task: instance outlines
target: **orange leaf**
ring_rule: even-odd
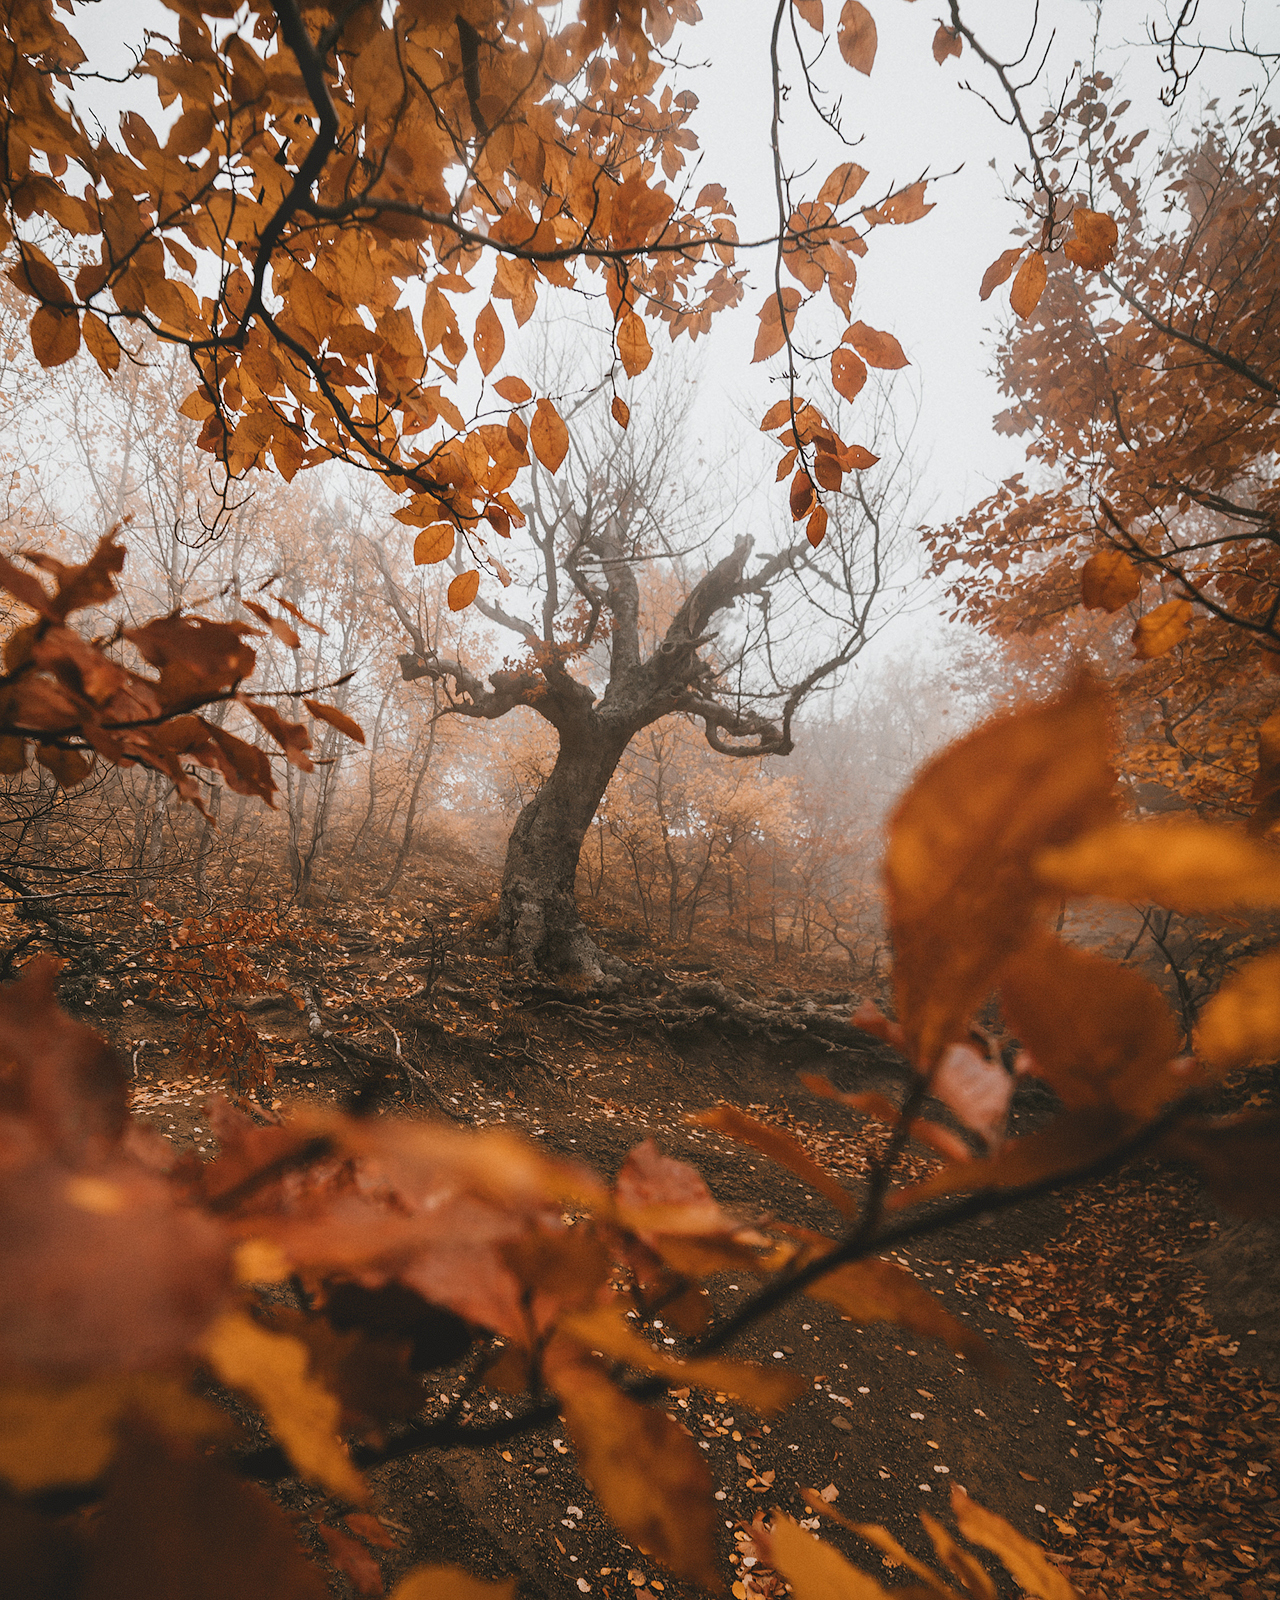
[[[821,34],[824,29],[824,21],[823,0],[794,0],[796,11],[809,26]]]
[[[782,1511],[775,1511],[768,1528],[752,1527],[752,1539],[766,1564],[785,1578],[795,1600],[892,1600],[892,1595],[873,1578],[857,1568],[833,1546],[820,1541]]]
[[[619,396],[615,395],[611,405],[611,414],[615,420],[624,431],[628,428],[630,415],[629,405]]]
[[[344,712],[333,706],[304,698],[303,704],[313,717],[333,727],[350,738],[362,744],[366,743],[362,727]]]
[[[894,370],[903,368],[909,364],[896,337],[874,329],[861,321],[849,326],[842,337],[842,343],[852,345],[869,365],[877,368]]]
[[[1135,648],[1135,657],[1140,660],[1155,659],[1184,642],[1191,629],[1193,610],[1191,603],[1180,599],[1172,599],[1158,606],[1141,618],[1133,631],[1132,642]]]
[[[1118,240],[1118,225],[1112,217],[1077,206],[1072,215],[1074,236],[1064,244],[1064,253],[1073,264],[1085,270],[1101,270],[1113,261]]]
[[[998,717],[945,750],[922,770],[892,817],[885,865],[896,966],[897,1012],[918,1068],[926,1072],[952,1040],[962,1037],[971,1013],[987,996],[1000,966],[1024,941],[1043,891],[1033,872],[1033,857],[1042,846],[1063,843],[1114,815],[1106,699],[1090,679],[1082,679],[1055,701]]]
[[[834,210],[855,196],[868,175],[867,170],[852,162],[845,162],[833,169],[824,182],[818,194],[818,202],[829,206]]]
[[[779,306],[779,294],[775,292],[769,295],[758,313],[760,324],[754,346],[752,360],[753,364],[766,359],[782,348],[794,322],[795,313],[800,304],[801,296],[799,290],[788,287],[781,290],[782,303],[786,316],[785,331],[783,324],[783,312]]]
[[[1122,551],[1104,550],[1096,553],[1086,561],[1081,573],[1082,604],[1087,608],[1113,613],[1136,599],[1140,591],[1141,582],[1138,570]]]
[[[839,458],[842,467],[846,470],[865,470],[877,463],[880,458],[861,445],[850,445],[843,450]]]
[[[784,399],[775,403],[766,413],[760,425],[760,431],[774,431],[791,421],[791,399]]]
[[[624,369],[629,377],[636,377],[646,369],[653,357],[642,317],[631,311],[621,319],[616,332],[617,347]]]
[[[759,1122],[732,1106],[722,1105],[711,1110],[691,1115],[690,1121],[715,1130],[758,1150],[802,1178],[806,1184],[818,1189],[844,1214],[850,1216],[856,1214],[857,1204],[840,1183],[812,1159],[798,1142],[788,1133]]]
[[[272,634],[292,649],[297,649],[300,644],[300,638],[292,627],[281,618],[276,617],[260,604],[250,600],[242,599],[241,603],[254,615],[265,624]]]
[[[852,350],[838,349],[833,354],[831,360],[832,382],[838,393],[851,402],[855,398],[867,380],[867,369],[864,363]]]
[[[1005,250],[986,270],[981,281],[979,294],[980,300],[985,301],[997,287],[1006,282],[1023,253],[1025,247],[1016,247]]]
[[[791,514],[794,520],[798,521],[806,517],[814,505],[816,497],[813,482],[802,468],[796,474],[792,482],[789,499]]]
[[[309,732],[303,724],[287,722],[271,704],[254,701],[243,695],[238,697],[240,702],[279,745],[284,752],[288,763],[304,771],[313,771],[314,767],[306,753],[311,743]]]
[[[828,514],[824,506],[818,505],[810,516],[806,529],[806,538],[813,548],[817,548],[822,542],[826,534],[828,523]]]
[[[990,1550],[998,1556],[1020,1589],[1042,1600],[1081,1600],[1079,1593],[1047,1558],[1038,1545],[1017,1532],[1001,1517],[977,1504],[958,1485],[952,1487],[951,1506],[961,1532],[966,1539]]]
[[[329,1560],[335,1568],[349,1579],[359,1596],[381,1596],[385,1591],[378,1562],[364,1546],[341,1530],[320,1524],[318,1530],[325,1544]]]
[[[868,208],[863,214],[874,224],[906,225],[921,219],[934,208],[933,203],[926,203],[924,197],[927,179],[921,179],[892,196],[877,208]]]
[[[1231,827],[1202,822],[1170,819],[1114,824],[1094,830],[1056,848],[1040,850],[1033,864],[1038,881],[1056,894],[1095,895],[1144,903],[1153,901],[1193,913],[1221,912],[1248,906],[1267,907],[1280,905],[1280,854],[1273,847]]]
[[[985,1340],[965,1326],[904,1268],[891,1261],[869,1259],[840,1266],[804,1290],[810,1297],[833,1305],[860,1325],[890,1321],[923,1336],[939,1338],[951,1350],[958,1351],[994,1377],[1003,1373],[1003,1366]]]
[[[69,790],[79,786],[88,778],[93,766],[93,753],[65,749],[55,746],[37,745],[35,753],[38,763],[51,773],[62,789]]]
[[[1016,276],[1010,295],[1010,305],[1019,318],[1028,319],[1039,302],[1047,281],[1047,268],[1043,254],[1037,251],[1027,256]]]
[[[877,48],[877,33],[875,23],[867,9],[857,0],[845,0],[840,17],[837,32],[838,45],[843,58],[849,66],[865,75],[871,74]]]
[[[1196,1032],[1196,1052],[1201,1059],[1222,1070],[1254,1062],[1266,1063],[1280,1058],[1280,951],[1272,951],[1247,963],[1219,989],[1200,1011]]]
[[[555,473],[563,462],[569,447],[569,436],[567,428],[550,399],[540,398],[537,403],[534,417],[530,427],[530,441],[537,459],[550,472]]]
[[[456,612],[466,609],[475,598],[479,587],[479,573],[475,569],[455,576],[449,584],[446,597],[449,610]]]
[[[516,1600],[516,1580],[492,1581],[480,1579],[458,1567],[446,1565],[432,1565],[413,1568],[397,1584],[389,1600]]]
[[[77,313],[73,310],[64,310],[51,306],[40,306],[33,315],[30,326],[30,334],[33,352],[42,367],[51,368],[64,364],[75,356],[80,346],[80,325]]]
[[[533,392],[527,384],[519,378],[514,376],[507,376],[497,381],[494,386],[495,392],[502,398],[513,404],[521,404],[527,402],[532,396]]]
[[[118,367],[121,357],[121,348],[106,322],[93,312],[86,312],[83,321],[83,336],[86,345],[104,374],[110,377]]]
[[[436,522],[420,530],[415,539],[413,553],[414,563],[419,565],[434,564],[445,560],[452,555],[456,539],[456,530],[452,523]]]
[[[960,57],[963,46],[963,36],[958,32],[954,32],[944,25],[940,25],[932,43],[932,52],[936,63],[940,65],[949,57]]]
[[[474,349],[483,374],[487,376],[499,362],[505,350],[505,335],[499,317],[490,299],[481,310],[476,320],[474,338]]]
[[[559,1398],[566,1422],[579,1453],[583,1475],[589,1481],[611,1521],[630,1540],[677,1574],[715,1589],[719,1584],[713,1541],[717,1518],[708,1465],[688,1434],[664,1415],[627,1398],[592,1365],[577,1363],[547,1374]]]

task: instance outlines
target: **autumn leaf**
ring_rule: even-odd
[[[805,518],[814,507],[816,494],[813,482],[802,468],[796,474],[792,482],[789,499],[792,518],[797,521]]]
[[[1172,599],[1156,607],[1140,619],[1132,634],[1135,656],[1139,660],[1155,659],[1182,644],[1190,633],[1194,608],[1188,600]]]
[[[797,1140],[784,1131],[758,1121],[732,1106],[723,1104],[711,1110],[690,1115],[690,1120],[757,1149],[802,1178],[804,1182],[820,1191],[845,1215],[854,1216],[858,1205],[841,1184],[811,1158]]]
[[[857,0],[845,0],[840,16],[837,31],[837,42],[844,61],[855,70],[865,75],[870,75],[877,51],[877,33],[874,21],[867,9]]]
[[[652,353],[643,319],[632,311],[624,316],[617,327],[616,340],[619,357],[628,376],[634,378],[647,368],[652,358]]]
[[[1043,845],[1062,843],[1113,816],[1106,701],[1092,681],[1082,678],[1058,700],[997,718],[944,751],[921,771],[892,818],[885,866],[896,967],[897,1010],[914,1061],[926,1072],[949,1043],[962,1036],[972,1010],[986,997],[1002,962],[1020,946],[1030,927],[1043,887],[1032,868],[1032,858]]]
[[[1004,1519],[971,1500],[964,1490],[957,1485],[952,1487],[951,1504],[953,1513],[964,1537],[996,1554],[1022,1591],[1041,1600],[1081,1600],[1079,1593],[1049,1561],[1039,1546],[1019,1533]]]
[[[516,1600],[517,1587],[516,1580],[490,1581],[477,1578],[453,1565],[431,1565],[414,1568],[401,1579],[392,1592],[389,1600]]]
[[[105,321],[93,312],[85,312],[83,320],[83,335],[85,343],[105,376],[111,377],[118,368],[122,354],[121,347]]]
[[[979,300],[986,301],[995,289],[1007,281],[1022,255],[1025,247],[1016,247],[1005,250],[986,270],[980,283]]]
[[[823,0],[794,0],[796,11],[808,25],[820,34],[824,31],[824,23]]]
[[[752,362],[757,363],[768,358],[783,348],[801,301],[801,291],[788,287],[768,295],[758,315],[760,324],[753,349]],[[786,314],[786,329],[783,325],[783,311],[779,305],[779,295]]]
[[[953,31],[941,23],[932,43],[932,52],[936,63],[941,66],[948,57],[960,57],[963,47],[963,37],[959,32]]]
[[[812,548],[818,548],[825,537],[828,525],[828,514],[825,507],[817,505],[812,512],[806,526],[806,537]]]
[[[753,1528],[752,1537],[765,1563],[785,1578],[795,1600],[892,1600],[892,1595],[873,1578],[856,1568],[834,1547],[819,1540],[784,1513],[775,1510],[769,1528]]]
[[[416,565],[436,564],[449,558],[453,552],[456,540],[456,529],[451,522],[435,522],[421,530],[414,539],[413,560]]]
[[[854,162],[844,162],[833,169],[824,182],[818,193],[818,203],[830,206],[833,211],[853,198],[867,178],[868,171]]]
[[[71,790],[82,784],[89,776],[93,766],[93,754],[50,745],[37,744],[35,751],[36,761],[49,771],[64,790]]]
[[[1195,1044],[1199,1057],[1222,1071],[1253,1062],[1267,1062],[1280,1058],[1280,951],[1272,951],[1251,961],[1229,978],[1205,1004],[1197,1021]]]
[[[1280,1185],[1275,1181],[1280,1159],[1280,1113],[1268,1111],[1217,1118],[1184,1118],[1161,1141],[1157,1151],[1162,1158],[1192,1165],[1210,1194],[1222,1207],[1245,1219],[1280,1215]]]
[[[833,1305],[862,1326],[886,1321],[910,1329],[913,1333],[939,1339],[950,1349],[962,1353],[978,1367],[994,1377],[1004,1375],[1004,1367],[984,1339],[951,1314],[932,1293],[917,1282],[906,1269],[891,1261],[868,1259],[840,1266],[808,1286],[805,1291],[810,1297]]]
[[[333,727],[340,732],[361,744],[365,744],[365,736],[362,728],[357,722],[340,709],[331,705],[304,698],[303,704],[313,717]]]
[[[1194,913],[1224,912],[1239,907],[1280,906],[1280,851],[1230,827],[1192,820],[1163,819],[1129,823],[1116,823],[1083,833],[1072,842],[1038,851],[1034,864],[1035,879],[1052,893],[1099,896],[1144,904],[1152,901]]]
[[[474,349],[483,374],[487,377],[501,359],[505,349],[505,336],[499,316],[490,299],[483,307],[476,319],[474,338]]]
[[[446,597],[449,610],[456,612],[464,610],[471,605],[478,592],[479,584],[479,571],[471,570],[456,576],[449,584]]]
[[[365,1546],[341,1530],[322,1524],[317,1529],[324,1543],[330,1563],[352,1582],[358,1596],[382,1596],[384,1589],[380,1567],[375,1559]]]
[[[862,360],[851,350],[837,349],[831,357],[831,372],[833,385],[839,394],[851,402],[858,395],[867,380],[867,369]]]
[[[1073,264],[1085,270],[1101,270],[1113,261],[1118,240],[1118,225],[1111,217],[1077,206],[1072,214],[1073,236],[1063,245],[1064,253]]]
[[[275,637],[292,649],[299,649],[300,641],[298,634],[288,623],[272,614],[258,602],[241,598],[241,604],[262,622]]]
[[[1034,250],[1026,258],[1016,276],[1010,295],[1010,304],[1015,313],[1024,320],[1029,318],[1037,307],[1047,282],[1047,269],[1043,253]]]
[[[582,1471],[611,1521],[629,1539],[679,1575],[715,1589],[719,1581],[712,1539],[717,1519],[709,1467],[690,1436],[660,1412],[644,1406],[622,1394],[598,1369],[580,1361],[548,1373],[579,1455]]]
[[[769,432],[775,431],[791,421],[792,404],[789,398],[774,403],[766,413],[760,425],[760,431]]]
[[[241,1311],[227,1311],[203,1339],[202,1350],[215,1374],[224,1382],[250,1396],[264,1414],[274,1434],[302,1475],[340,1497],[362,1506],[368,1499],[367,1489],[337,1435],[340,1402],[308,1374],[309,1358],[306,1346],[298,1339],[269,1331]]]
[[[32,350],[42,367],[53,368],[69,362],[79,351],[81,339],[79,317],[75,311],[46,305],[37,309],[32,318],[30,328]]]
[[[551,473],[557,472],[567,454],[569,446],[568,431],[556,408],[549,399],[540,398],[537,403],[529,434],[534,452],[539,462]]]
[[[921,179],[894,194],[877,208],[869,208],[863,213],[872,224],[906,225],[922,219],[934,209],[934,204],[925,201],[924,196],[928,179]]]
[[[895,336],[874,329],[862,322],[857,322],[849,327],[842,336],[842,342],[853,346],[869,365],[877,368],[895,370],[910,365]]]
[[[523,404],[533,397],[533,392],[527,383],[515,376],[506,376],[496,381],[494,385],[495,392],[502,398],[512,404]]]
[[[1137,598],[1141,588],[1140,573],[1126,554],[1113,550],[1102,550],[1089,557],[1081,571],[1081,587],[1082,603],[1089,609],[1099,609],[1109,613],[1117,611]]]
[[[620,396],[614,395],[611,406],[611,415],[621,428],[625,431],[629,427],[630,409],[626,401]]]

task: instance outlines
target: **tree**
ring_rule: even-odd
[[[946,571],[961,616],[1005,638],[1051,629],[1107,664],[1119,686],[1133,740],[1128,761],[1136,780],[1161,783],[1191,803],[1250,810],[1254,734],[1263,725],[1261,771],[1252,796],[1262,827],[1275,818],[1274,673],[1280,658],[1280,507],[1273,465],[1280,440],[1280,304],[1274,287],[1280,259],[1280,131],[1264,105],[1208,115],[1138,173],[1133,165],[1139,138],[1127,133],[1108,80],[1094,74],[1067,105],[1051,151],[1064,163],[1073,151],[1087,174],[1087,205],[1119,212],[1126,222],[1114,262],[1086,280],[1055,263],[1035,311],[1009,330],[1000,350],[1001,387],[1012,401],[999,426],[1026,439],[1033,480],[1017,475],[962,518],[930,536],[937,571]],[[1080,604],[1117,618],[1094,625],[1076,615]]]
[[[895,527],[882,524],[892,496],[901,493],[889,470],[850,507],[837,503],[820,553],[805,539],[784,539],[773,552],[753,561],[753,540],[743,535],[696,579],[688,576],[690,553],[711,545],[715,520],[728,521],[727,512],[679,481],[676,451],[685,429],[680,406],[660,403],[623,437],[611,431],[596,407],[578,412],[556,475],[534,468],[526,515],[532,557],[523,572],[533,599],[529,615],[515,602],[473,601],[481,616],[518,637],[524,649],[485,680],[459,657],[446,658],[417,648],[403,659],[406,677],[427,676],[448,688],[444,712],[487,722],[522,706],[533,710],[554,729],[558,750],[549,774],[518,816],[508,844],[499,909],[500,937],[516,965],[531,971],[575,973],[595,984],[616,980],[627,968],[597,948],[577,913],[575,887],[582,844],[618,763],[636,735],[674,713],[699,722],[709,747],[723,756],[757,758],[791,752],[795,714],[815,687],[829,681],[855,658],[871,632]],[[726,616],[741,604],[746,613],[730,623]]]

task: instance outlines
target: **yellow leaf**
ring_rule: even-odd
[[[537,403],[534,417],[530,426],[530,441],[539,462],[550,472],[555,473],[564,460],[569,448],[569,437],[567,428],[550,399],[540,398]]]
[[[629,312],[619,323],[616,336],[617,347],[624,369],[629,377],[636,377],[648,367],[652,358],[652,352],[642,318],[634,312]]]
[[[471,570],[458,575],[449,584],[446,595],[448,607],[452,611],[456,612],[464,610],[471,605],[476,596],[479,586],[479,571]]]
[[[727,1360],[699,1359],[677,1362],[661,1353],[629,1325],[621,1311],[602,1306],[561,1318],[560,1327],[587,1347],[638,1369],[665,1374],[673,1384],[690,1383],[709,1390],[726,1392],[767,1415],[796,1399],[808,1382],[800,1375]]]
[[[1196,1031],[1197,1055],[1222,1071],[1253,1062],[1270,1062],[1280,1057],[1280,950],[1273,950],[1249,963],[1226,982],[1201,1010]]]
[[[877,49],[877,31],[873,18],[859,0],[845,0],[838,23],[837,38],[841,55],[849,66],[865,75],[871,73]]]
[[[820,1542],[785,1514],[775,1511],[769,1531],[752,1528],[753,1541],[760,1547],[764,1561],[787,1580],[795,1600],[892,1600],[892,1596],[872,1577],[856,1568],[833,1546]]]
[[[1181,644],[1190,632],[1193,608],[1189,601],[1174,598],[1158,606],[1140,619],[1132,635],[1136,658],[1141,660],[1154,659]]]
[[[392,1592],[389,1600],[516,1600],[516,1580],[490,1581],[477,1578],[455,1566],[447,1565],[419,1566],[405,1574]]]
[[[1072,842],[1039,851],[1033,866],[1038,883],[1057,893],[1099,896],[1143,903],[1153,901],[1189,912],[1227,911],[1235,907],[1280,906],[1280,852],[1232,828],[1191,820],[1173,819],[1113,824],[1088,832]]]
[[[1028,319],[1038,304],[1047,282],[1047,269],[1044,257],[1039,251],[1029,254],[1017,273],[1010,295],[1010,305],[1019,318]]]
[[[627,1538],[679,1575],[717,1589],[719,1580],[713,1542],[717,1516],[708,1465],[690,1437],[664,1414],[624,1396],[596,1367],[574,1362],[549,1375],[580,1457],[581,1468],[611,1521]]]
[[[415,538],[413,553],[414,563],[419,565],[439,563],[453,554],[456,538],[456,531],[452,523],[436,522],[422,529]]]
[[[106,322],[94,313],[90,311],[85,313],[83,323],[83,334],[86,345],[104,374],[110,377],[118,367],[121,357],[121,348]]]
[[[1044,888],[1033,872],[1032,859],[1044,845],[1061,844],[1114,816],[1113,775],[1108,759],[1108,710],[1103,693],[1090,679],[1082,679],[1055,701],[998,717],[943,752],[922,770],[892,818],[885,865],[894,949],[898,1017],[906,1031],[909,1051],[925,1071],[966,1027],[972,1013],[990,991],[1001,963],[1023,943]]]
[[[473,344],[483,374],[487,376],[499,362],[505,350],[505,335],[497,312],[490,299],[482,309],[477,318]]]
[[[1087,608],[1113,613],[1137,598],[1142,586],[1138,570],[1129,557],[1120,551],[1104,550],[1094,554],[1085,563],[1081,573],[1082,604]]]
[[[202,1341],[203,1354],[220,1380],[248,1395],[261,1410],[279,1443],[301,1474],[341,1498],[363,1505],[367,1499],[366,1487],[337,1434],[341,1404],[308,1373],[310,1357],[307,1347],[297,1338],[268,1331],[242,1312],[233,1310],[222,1315]]]
[[[183,1380],[173,1375],[115,1373],[78,1382],[40,1383],[28,1379],[19,1384],[0,1385],[0,1476],[20,1495],[59,1485],[92,1481],[102,1473],[116,1452],[118,1424],[128,1415],[142,1417],[164,1431],[185,1438],[222,1439],[231,1432],[228,1418],[210,1403],[192,1394]]]
[[[1023,1591],[1039,1600],[1081,1600],[1079,1593],[1047,1558],[1039,1546],[1019,1533],[1001,1517],[973,1502],[961,1488],[953,1486],[951,1499],[953,1513],[965,1538],[994,1552]]]
[[[611,405],[611,415],[624,431],[629,427],[630,410],[626,402],[619,396],[615,395]]]

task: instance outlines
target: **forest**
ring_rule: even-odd
[[[1154,1600],[1266,1600],[1280,1585],[1280,32],[1252,0],[998,0],[738,0],[0,0],[0,1591],[19,1600],[697,1600]]]

